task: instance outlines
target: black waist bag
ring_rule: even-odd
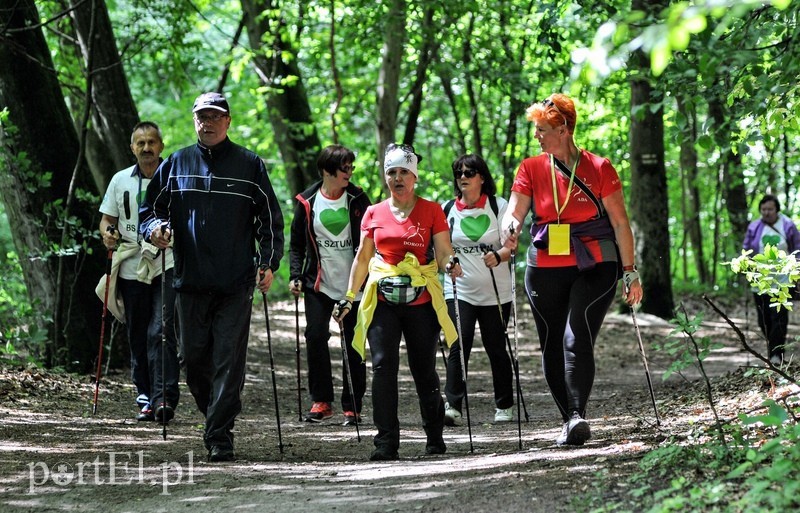
[[[411,303],[419,297],[425,289],[425,287],[415,287],[411,285],[411,277],[406,275],[386,277],[378,280],[378,292],[387,303],[394,305],[402,305]]]

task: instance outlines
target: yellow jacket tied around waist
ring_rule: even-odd
[[[432,305],[444,334],[449,348],[458,338],[456,329],[449,316],[444,298],[443,288],[438,278],[438,265],[435,260],[425,265],[420,265],[416,256],[411,253],[406,253],[404,259],[395,266],[384,262],[375,256],[370,260],[368,277],[358,312],[358,316],[352,346],[364,360],[365,356],[366,334],[378,303],[377,285],[379,280],[386,277],[404,275],[411,277],[411,285],[415,287],[425,286],[432,299]]]

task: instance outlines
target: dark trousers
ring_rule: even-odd
[[[439,378],[436,369],[436,353],[440,328],[436,315],[430,302],[415,306],[399,305],[389,305],[381,300],[377,306],[371,323],[368,329],[368,337],[373,367],[372,391],[373,419],[378,432],[374,439],[374,445],[395,451],[399,448],[400,430],[398,415],[398,388],[399,354],[401,335],[405,340],[409,368],[415,384],[424,429],[429,443],[441,443],[444,421],[444,403],[441,395]]]
[[[788,311],[782,307],[779,312],[775,307],[770,307],[771,300],[768,295],[764,295],[753,293],[756,306],[758,324],[763,334],[767,339],[768,345],[769,357],[778,356],[783,357],[784,353],[784,345],[786,340],[788,325]]]
[[[463,342],[465,366],[469,368],[469,359],[474,340],[476,322],[479,323],[482,342],[491,366],[495,404],[497,408],[505,409],[513,406],[513,368],[507,348],[506,329],[511,308],[511,302],[502,305],[502,318],[498,306],[475,306],[459,299],[459,315],[463,340],[452,345],[447,359],[447,377],[445,392],[449,404],[460,412],[464,393],[464,384],[461,370],[460,351]],[[448,300],[448,310],[451,318],[456,321],[454,300]]]
[[[206,417],[204,440],[207,448],[214,446],[233,448],[233,435],[232,430],[236,416],[241,412],[242,405],[240,395],[244,384],[246,357],[252,305],[253,286],[233,294],[189,293],[179,292],[177,297],[178,315],[187,376],[187,384],[199,409]]]
[[[131,357],[131,369],[132,379],[138,394],[146,394],[153,408],[165,401],[175,407],[179,400],[179,379],[180,373],[174,313],[175,309],[175,292],[171,285],[172,281],[172,269],[166,271],[166,285],[162,299],[162,276],[156,277],[151,284],[119,278],[116,284],[123,298]],[[162,303],[167,305],[163,310],[164,320],[164,337],[167,342],[164,346],[162,374]],[[166,401],[162,399],[166,394]]]
[[[594,381],[595,369],[593,350],[597,335],[616,291],[617,279],[617,262],[602,262],[592,270],[581,272],[575,267],[544,268],[528,267],[525,278],[526,290],[533,313],[541,346],[543,371],[552,395],[565,422],[574,410],[585,416],[586,407]]]
[[[331,357],[328,343],[331,336],[330,323],[332,312],[336,302],[325,294],[307,290],[303,292],[306,320],[305,336],[307,349],[309,390],[312,402],[333,402],[334,398]],[[336,353],[342,358],[342,377],[343,385],[341,399],[342,411],[355,411],[360,413],[366,388],[366,366],[359,355],[351,345],[357,318],[356,312],[359,304],[354,302],[351,315],[344,316],[343,324],[346,347],[354,392],[351,393],[341,350]],[[355,405],[352,397],[355,396]],[[341,337],[337,332],[336,337]]]

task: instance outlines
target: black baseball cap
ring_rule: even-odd
[[[227,100],[222,94],[214,92],[207,92],[198,96],[193,105],[192,112],[195,113],[204,109],[212,109],[221,111],[229,114],[229,106]]]

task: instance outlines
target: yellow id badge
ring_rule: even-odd
[[[570,255],[570,224],[551,224],[548,226],[549,244],[549,255]]]

